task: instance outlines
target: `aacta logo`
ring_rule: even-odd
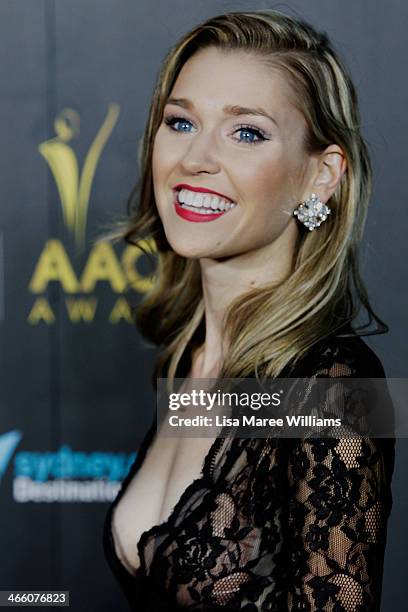
[[[52,324],[56,321],[56,314],[45,294],[51,281],[58,283],[64,295],[64,310],[71,323],[92,323],[97,315],[98,300],[94,293],[99,282],[107,284],[115,295],[107,315],[109,323],[132,322],[130,305],[122,294],[129,289],[142,293],[148,291],[152,283],[152,278],[143,275],[138,269],[139,258],[143,255],[140,249],[130,245],[119,254],[108,240],[99,240],[85,253],[87,218],[92,188],[99,160],[119,117],[119,105],[110,103],[106,117],[91,144],[80,170],[75,150],[70,143],[80,135],[80,116],[76,110],[68,108],[63,109],[54,122],[55,137],[39,144],[39,152],[46,162],[54,178],[64,225],[75,246],[76,252],[71,254],[61,238],[55,237],[48,239],[43,246],[35,265],[29,284],[29,291],[36,296],[27,318],[29,325]],[[149,238],[139,243],[143,248],[153,254],[156,250],[154,240]],[[86,257],[85,264],[78,270],[78,253]]]

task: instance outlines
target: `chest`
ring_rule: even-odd
[[[112,519],[112,530],[117,556],[132,574],[141,565],[137,545],[143,533],[155,526],[167,521],[175,506],[186,489],[195,479],[200,477],[205,458],[214,440],[210,438],[189,438],[163,437],[159,432],[149,449],[141,466],[132,479],[115,508]]]

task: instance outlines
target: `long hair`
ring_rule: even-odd
[[[140,247],[142,238],[152,237],[157,247],[157,267],[153,285],[136,310],[136,323],[141,334],[160,349],[153,378],[167,376],[172,383],[181,358],[191,359],[192,350],[200,345],[205,337],[204,308],[199,261],[178,255],[169,245],[155,204],[152,180],[152,153],[155,136],[162,119],[164,106],[182,66],[198,51],[208,47],[230,50],[244,50],[260,57],[282,73],[292,88],[294,102],[307,121],[306,152],[321,152],[330,144],[338,144],[344,152],[347,168],[327,205],[334,211],[316,232],[301,227],[291,271],[280,283],[250,290],[233,301],[224,316],[223,332],[228,338],[228,349],[219,374],[220,378],[244,377],[254,372],[264,377],[277,377],[286,365],[293,364],[318,341],[352,323],[364,306],[369,322],[352,332],[364,335],[388,331],[386,324],[373,312],[358,267],[358,247],[361,240],[372,187],[372,175],[369,155],[361,133],[357,94],[350,77],[327,37],[303,21],[273,10],[243,12],[234,12],[213,17],[189,32],[170,50],[159,73],[139,154],[140,182],[131,193],[128,204],[129,222],[120,235],[129,243]],[[374,319],[378,327],[369,331]]]

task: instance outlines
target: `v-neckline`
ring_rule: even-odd
[[[115,564],[117,568],[127,580],[134,580],[142,572],[146,572],[146,566],[143,547],[148,538],[155,534],[157,535],[164,531],[173,521],[176,514],[197,484],[211,481],[217,454],[226,438],[221,434],[232,431],[230,426],[223,426],[219,434],[212,444],[204,458],[199,476],[192,481],[182,492],[167,519],[153,526],[142,532],[136,545],[139,556],[139,565],[134,574],[123,564],[116,551],[113,533],[113,522],[115,509],[133,478],[141,468],[149,449],[157,438],[157,414],[155,414],[152,424],[145,435],[134,462],[124,480],[116,498],[112,503],[107,514],[106,522],[110,547]],[[192,361],[188,367],[182,360],[179,365],[179,376],[187,379],[191,377]],[[157,548],[153,554],[152,563],[157,552]],[[196,349],[195,357],[198,351]]]
[[[229,431],[231,427],[223,427],[219,436],[215,439],[205,457],[202,466],[199,477],[195,478],[184,490],[166,520],[154,525],[141,533],[140,537],[136,545],[139,555],[139,565],[134,574],[125,566],[117,554],[114,539],[112,526],[114,515],[114,511],[133,478],[142,466],[147,453],[157,436],[157,421],[156,417],[145,436],[143,446],[143,453],[137,456],[125,479],[119,492],[116,498],[112,503],[106,518],[107,527],[110,546],[115,563],[120,572],[125,575],[127,579],[136,579],[140,572],[146,572],[146,567],[143,547],[148,538],[154,535],[158,535],[165,530],[173,521],[178,511],[182,506],[193,490],[199,484],[211,481],[215,464],[216,457],[218,452],[226,438],[220,435],[225,431]],[[157,548],[153,555],[152,564],[157,550]]]

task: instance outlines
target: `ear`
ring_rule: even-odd
[[[317,169],[313,179],[309,185],[309,191],[317,193],[323,202],[327,202],[335,191],[347,167],[345,156],[341,148],[337,145],[333,144],[328,146],[323,152],[318,155],[317,162]]]

